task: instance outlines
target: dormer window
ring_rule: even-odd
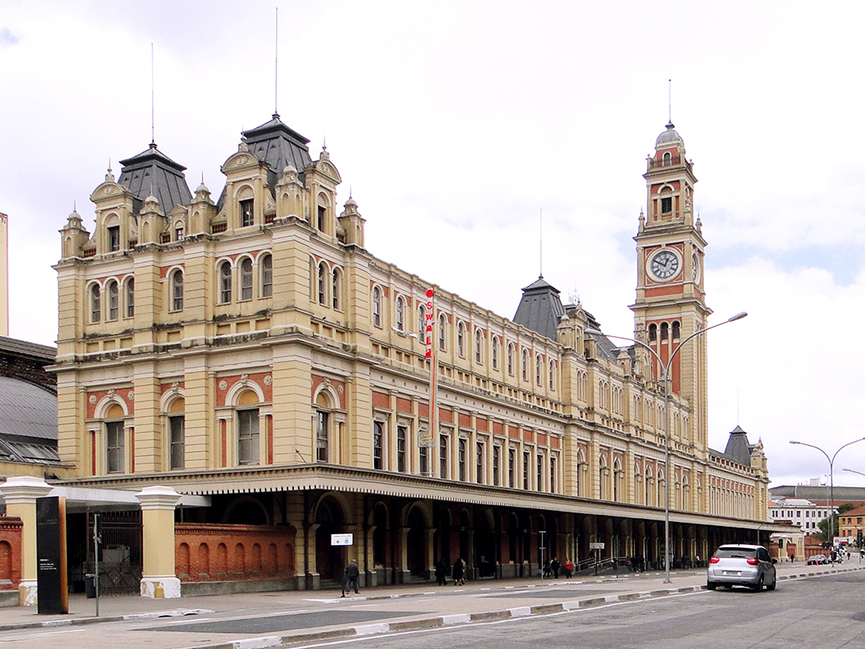
[[[672,162],[672,157],[670,152],[666,152],[663,154],[662,165],[663,166],[671,166]]]
[[[254,225],[254,199],[246,199],[239,201],[240,213],[240,223],[241,227],[246,227]]]
[[[109,252],[112,252],[120,250],[120,226],[110,226],[107,228],[108,234],[108,248]]]
[[[325,232],[326,207],[321,205],[318,206],[317,221],[317,229],[321,232]]]

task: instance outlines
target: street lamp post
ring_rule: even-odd
[[[831,458],[822,448],[814,445],[802,442],[791,440],[788,442],[791,444],[806,446],[820,451],[825,456],[829,463],[830,471],[829,511],[828,522],[828,541],[834,548],[834,476],[833,472],[834,462],[839,452],[846,447],[859,442],[865,441],[865,437],[852,441],[839,447]],[[832,556],[830,551],[830,558]]]
[[[669,461],[670,445],[670,418],[669,413],[670,369],[674,358],[686,343],[701,334],[709,330],[741,319],[747,316],[747,312],[741,312],[722,322],[699,330],[693,333],[680,342],[670,355],[666,363],[661,358],[659,354],[647,344],[633,338],[606,334],[596,329],[586,329],[586,333],[594,335],[602,335],[610,338],[630,341],[648,350],[653,356],[663,370],[665,427],[665,452],[664,456],[665,468],[665,556],[664,560],[665,570],[665,576],[664,583],[671,583],[670,572],[670,490],[671,473]]]

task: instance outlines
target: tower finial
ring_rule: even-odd
[[[275,76],[274,91],[274,116],[278,116],[278,28],[279,24],[278,11],[278,6],[275,9],[275,57],[274,72]]]

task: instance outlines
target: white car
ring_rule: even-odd
[[[721,545],[711,557],[707,571],[707,589],[713,590],[720,586],[732,586],[737,585],[746,586],[757,592],[761,591],[764,587],[768,590],[775,590],[777,579],[775,565],[775,560],[771,559],[765,547],[756,545],[736,544]]]

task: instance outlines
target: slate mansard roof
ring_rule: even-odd
[[[192,196],[183,173],[187,169],[158,150],[156,143],[151,143],[148,149],[132,157],[120,161],[123,166],[118,182],[132,192],[135,198],[134,209],[138,212],[145,198],[152,194],[156,197],[164,214],[168,214],[176,205],[186,206],[191,200]]]

